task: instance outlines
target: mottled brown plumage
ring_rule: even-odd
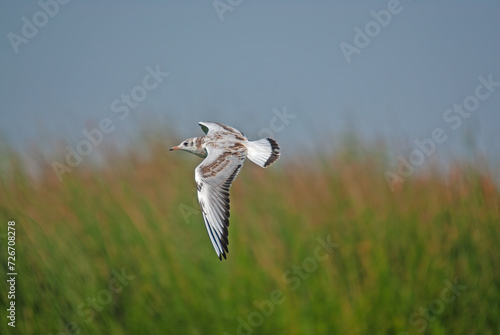
[[[187,139],[177,146],[169,150],[184,150],[206,159],[195,169],[195,178],[199,201],[208,234],[219,259],[225,258],[228,251],[228,232],[230,212],[229,199],[229,190],[233,182],[247,157],[261,167],[268,167],[278,160],[281,152],[276,141],[270,138],[266,138],[255,141],[249,141],[243,133],[229,126],[213,122],[199,122],[200,125],[206,134],[206,136]]]

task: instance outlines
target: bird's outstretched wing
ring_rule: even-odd
[[[236,129],[232,127],[220,123],[205,121],[203,122],[199,122],[199,124],[204,132],[207,134],[210,134],[216,132],[221,132],[232,133],[240,136],[245,137],[245,135]]]
[[[243,145],[239,145],[230,150],[219,148],[207,147],[207,158],[195,169],[195,179],[198,192],[198,197],[203,217],[209,237],[216,252],[221,261],[223,256],[225,259],[228,251],[228,232],[230,209],[229,190],[233,181],[241,168],[247,155],[247,148]]]

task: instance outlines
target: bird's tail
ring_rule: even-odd
[[[253,162],[258,165],[265,168],[271,165],[279,159],[280,155],[280,149],[277,143],[274,139],[270,138],[265,138],[258,140],[254,141],[250,141],[247,143],[248,155],[247,157]]]

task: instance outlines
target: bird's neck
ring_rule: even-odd
[[[204,137],[195,137],[197,138],[193,138],[193,142],[195,150],[192,153],[200,157],[205,158],[207,155],[206,149],[205,148]]]

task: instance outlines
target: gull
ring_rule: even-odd
[[[171,148],[170,150],[181,150],[189,152],[205,159],[195,170],[195,179],[198,198],[207,231],[212,244],[220,260],[225,259],[228,252],[228,233],[230,209],[229,191],[232,183],[239,172],[246,158],[258,165],[265,168],[277,161],[280,156],[280,149],[276,141],[271,138],[265,138],[254,141],[248,140],[244,134],[232,127],[217,122],[198,122],[206,136],[186,139],[177,146]]]

